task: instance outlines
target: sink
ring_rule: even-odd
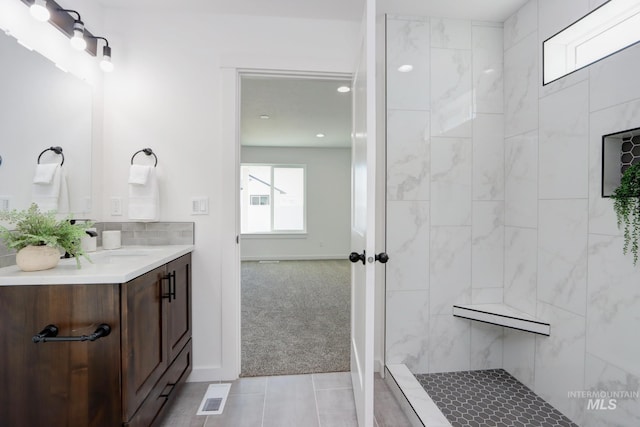
[[[94,264],[104,264],[121,263],[131,261],[140,261],[141,258],[147,257],[160,251],[162,249],[156,248],[122,248],[124,249],[106,250],[88,254],[88,255]]]

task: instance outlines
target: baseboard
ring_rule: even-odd
[[[337,255],[288,255],[274,256],[270,255],[266,256],[242,256],[240,261],[295,261],[318,260],[348,260],[347,256],[344,254]]]
[[[193,369],[186,381],[187,382],[208,382],[229,381],[233,381],[239,378],[238,377],[237,373],[230,372],[228,369],[218,368],[193,368]]]

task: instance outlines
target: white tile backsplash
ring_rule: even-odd
[[[548,96],[540,100],[539,157],[539,195],[540,199],[586,198],[588,194],[588,151],[589,119],[588,107],[589,101],[588,82],[582,82]]]
[[[531,0],[526,3],[515,13],[508,18],[504,23],[504,49],[507,50],[511,48],[532,33],[537,31],[538,21],[538,7],[537,0]]]
[[[432,138],[431,145],[431,202],[432,226],[455,225],[471,225],[472,169],[472,140],[468,138]]]
[[[429,318],[428,291],[393,291],[387,292],[386,350],[386,363],[405,363],[413,373],[428,372],[429,350],[429,344],[432,339],[429,334]]]
[[[468,20],[464,20],[440,18],[431,18],[431,47],[447,49],[471,49],[471,22]]]
[[[589,255],[588,264],[589,284],[587,298],[588,307],[587,316],[587,352],[592,354],[636,376],[640,376],[640,340],[635,338],[640,330],[640,319],[638,307],[640,303],[640,266],[633,266],[631,255],[622,256],[623,237],[592,234],[589,238]]]
[[[584,316],[586,312],[587,274],[588,222],[588,199],[575,199],[573,200],[540,200],[540,217],[538,237],[538,299],[564,309]]]
[[[538,74],[538,42],[537,33],[532,33],[516,45],[505,52],[504,63],[504,87],[505,103],[504,107],[505,119],[505,135],[509,137],[534,130],[538,127],[538,88],[540,81]]]
[[[431,48],[431,136],[466,137],[472,137],[472,121],[473,117],[472,104],[473,98],[471,50]]]
[[[582,390],[584,386],[585,372],[585,346],[586,334],[584,317],[561,309],[545,303],[540,302],[538,306],[537,317],[549,322],[552,328],[550,336],[536,336],[535,363],[535,392],[575,422],[579,423],[582,412],[576,400],[568,398],[568,392],[572,390]]]
[[[389,110],[387,116],[387,200],[430,200],[430,148],[429,125],[429,112],[423,111]]]
[[[432,227],[431,232],[430,263],[430,311],[432,315],[447,315],[451,316],[453,304],[469,304],[471,300],[471,227]]]
[[[504,109],[503,70],[504,66],[503,56],[503,29],[499,27],[481,26],[472,26],[472,46],[473,88],[474,97],[473,102],[473,111],[477,113],[503,113]],[[504,125],[499,129],[503,131]]]
[[[504,157],[505,153],[504,130],[504,116],[500,114],[477,114],[473,122],[473,200],[504,200]]]
[[[420,20],[404,20],[388,19],[387,26],[387,107],[388,109],[429,110],[430,106],[430,26],[428,21]],[[402,65],[412,65],[414,69],[410,72],[399,72],[398,68]]]
[[[472,288],[492,288],[503,285],[504,257],[504,201],[473,201],[472,241]]]
[[[538,204],[538,133],[535,131],[505,139],[505,224],[509,226],[536,228],[537,224]]]
[[[430,237],[429,214],[429,202],[419,201],[388,201],[387,206],[387,252],[393,261],[387,264],[386,285],[388,290],[429,290],[429,245]]]

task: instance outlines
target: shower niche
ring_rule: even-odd
[[[602,136],[602,197],[610,197],[620,184],[621,178],[625,170],[632,165],[640,163],[640,127],[633,129]]]

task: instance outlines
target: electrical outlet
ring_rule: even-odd
[[[208,215],[209,211],[209,199],[206,197],[201,197],[199,198],[193,198],[191,205],[191,215]]]
[[[6,211],[10,210],[10,197],[8,196],[0,196],[0,211]]]
[[[121,197],[111,197],[110,202],[110,214],[113,216],[121,216],[122,214],[122,201]]]

